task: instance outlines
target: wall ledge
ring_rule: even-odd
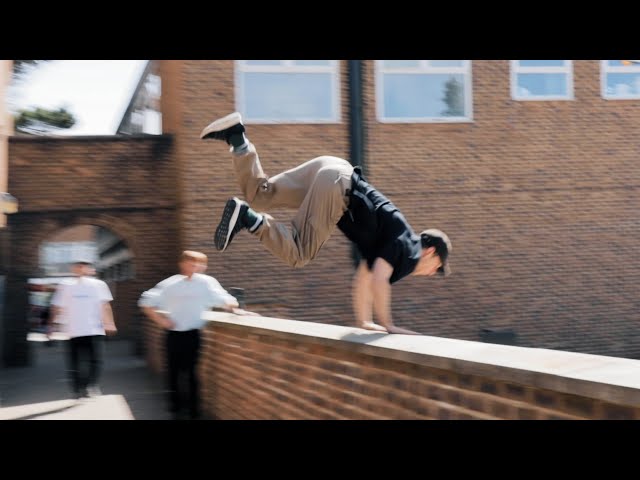
[[[637,407],[640,407],[640,360],[628,359],[554,350],[503,345],[428,336],[420,336],[377,333],[356,328],[310,322],[264,317],[242,316],[218,312],[208,312],[203,315],[211,324],[282,338],[332,346],[374,356],[388,358],[440,369],[451,370],[461,374],[479,375],[510,382]]]

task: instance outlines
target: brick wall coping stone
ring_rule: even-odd
[[[326,345],[362,354],[393,359],[439,369],[451,370],[459,374],[477,375],[510,382],[637,407],[640,406],[640,360],[604,356],[537,348],[532,348],[477,342],[429,336],[420,336],[377,333],[356,328],[310,322],[264,317],[239,316],[220,312],[206,312],[203,317],[222,326],[285,339]]]

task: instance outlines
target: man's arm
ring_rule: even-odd
[[[63,310],[62,307],[63,299],[62,301],[64,287],[61,283],[56,289],[52,295],[50,300],[51,316],[51,324],[55,323],[60,322]]]
[[[155,323],[162,328],[169,330],[175,327],[175,323],[166,315],[156,310],[158,308],[165,288],[169,286],[183,278],[183,275],[175,275],[160,282],[150,290],[143,292],[138,302],[138,305],[144,314]]]
[[[199,274],[206,278],[208,291],[212,308],[217,308],[229,313],[233,313],[237,315],[254,316],[260,316],[260,314],[239,308],[239,304],[237,299],[227,292],[215,278],[209,275]]]
[[[370,289],[370,294],[372,298],[373,309],[378,322],[387,329],[393,325],[391,317],[391,287],[389,280],[393,272],[393,267],[387,261],[382,258],[377,258],[374,262],[371,274]]]
[[[215,277],[209,275],[201,274],[207,279],[208,288],[216,293],[218,297],[218,304],[217,308],[220,308],[226,311],[230,311],[234,308],[239,306],[237,299],[233,296],[227,291],[222,286]]]
[[[142,293],[138,301],[138,306],[142,308],[143,307],[157,307],[161,293],[168,286],[184,278],[184,275],[175,275],[161,281],[152,288]]]
[[[237,299],[229,294],[214,277],[203,274],[197,274],[200,278],[204,278],[206,282],[207,296],[207,302],[210,308],[217,308],[225,311],[232,312],[234,308],[240,307],[239,306]]]
[[[409,334],[420,335],[419,333],[399,327],[397,327],[393,324],[391,312],[391,287],[389,280],[393,272],[393,268],[391,264],[382,258],[377,258],[373,265],[371,287],[371,291],[373,298],[373,307],[376,317],[381,325],[384,326],[389,333]]]
[[[51,314],[50,322],[52,326],[56,323],[61,323],[60,318],[62,314],[62,308],[56,305],[51,304],[50,307],[50,316]]]
[[[354,276],[352,288],[352,300],[356,324],[357,328],[386,332],[385,328],[374,323],[372,317],[373,313],[372,306],[373,299],[372,294],[372,281],[373,277],[372,273],[368,268],[366,261],[362,261],[358,267]]]
[[[162,328],[167,329],[171,329],[175,327],[175,323],[169,318],[165,315],[157,311],[156,311],[154,307],[146,306],[140,306],[144,314]]]
[[[103,305],[103,319],[102,317],[103,326],[107,335],[114,335],[118,332],[114,321],[113,314],[110,302],[104,302]]]

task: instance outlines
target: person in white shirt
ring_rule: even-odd
[[[110,303],[114,299],[105,281],[90,277],[95,271],[90,260],[80,259],[73,264],[72,269],[77,278],[63,282],[58,287],[51,301],[53,318],[51,323],[58,323],[69,336],[69,345],[68,370],[73,394],[75,398],[100,395],[100,391],[98,382],[103,360],[103,342],[105,334],[113,335],[117,332]]]
[[[200,416],[199,384],[196,369],[200,351],[200,329],[207,323],[202,318],[202,313],[212,308],[218,308],[241,315],[257,315],[239,308],[238,301],[225,290],[215,278],[202,274],[207,266],[207,257],[203,253],[187,250],[182,253],[179,260],[180,274],[169,277],[141,295],[138,303],[144,314],[161,327],[167,330],[166,346],[169,400],[169,409],[175,418],[180,418],[182,408],[186,404],[190,417],[194,419]],[[188,389],[185,402],[183,393],[180,388],[180,376],[188,377]]]

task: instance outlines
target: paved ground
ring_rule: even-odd
[[[62,335],[49,346],[41,334],[31,333],[30,337],[33,356],[33,365],[28,367],[0,368],[0,420],[15,419],[141,420],[169,420],[170,416],[165,409],[164,380],[151,372],[146,366],[144,359],[133,355],[133,344],[127,341],[107,339],[105,351],[104,368],[101,378],[102,396],[90,399],[72,400],[65,371],[66,341]]]

